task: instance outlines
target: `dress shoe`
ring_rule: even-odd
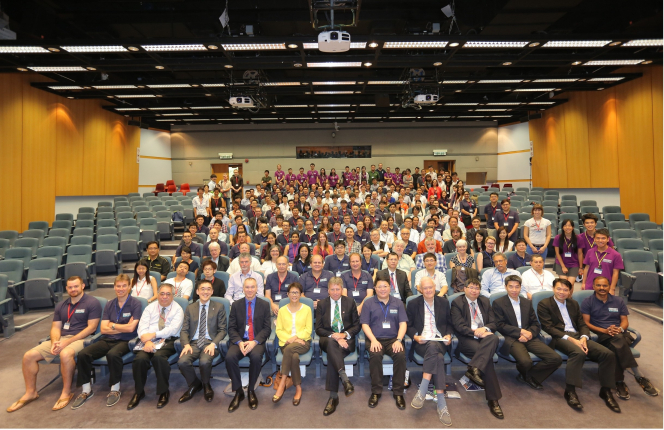
[[[525,377],[521,374],[520,373],[516,376],[517,381],[521,382],[536,390],[541,390],[543,387],[538,383],[531,377]]]
[[[323,413],[325,417],[335,412],[339,401],[338,397],[336,398],[329,398]]]
[[[135,393],[133,397],[131,399],[127,407],[127,410],[131,410],[138,406],[141,400],[145,397],[145,392],[140,392],[142,393]]]
[[[570,407],[576,410],[580,410],[583,409],[583,405],[581,404],[575,391],[567,391],[567,389],[564,393],[564,397]]]
[[[658,391],[646,377],[640,377],[636,378],[636,380],[639,384],[645,393],[650,396],[656,396],[658,395]]]
[[[479,369],[475,367],[469,366],[468,365],[468,369],[465,373],[465,376],[471,380],[474,383],[480,387],[484,388],[484,382],[481,377]]]
[[[614,412],[619,413],[621,412],[620,408],[612,393],[610,389],[606,388],[602,388],[600,392],[600,398],[602,398],[609,409],[610,409]]]
[[[406,408],[406,404],[403,395],[394,395],[395,402],[398,409],[403,410]]]
[[[250,409],[254,410],[257,409],[258,404],[258,400],[256,395],[254,391],[250,390],[249,392],[248,390],[248,402]]]
[[[298,406],[300,404],[301,400],[302,397],[298,398],[293,398],[293,404],[294,406]]]
[[[500,419],[504,419],[504,415],[498,401],[489,400],[488,403],[490,410],[491,414],[497,418]]]
[[[622,381],[616,383],[616,389],[617,393],[616,393],[619,398],[625,400],[629,400],[630,396],[628,388],[625,383]]]
[[[203,385],[204,395],[204,397],[207,402],[212,402],[212,401],[214,397],[214,392],[210,384],[208,383],[207,383]]]
[[[345,382],[343,382],[344,393],[346,397],[347,397],[351,396],[354,392],[354,388],[353,384],[349,381]]]
[[[169,400],[170,393],[167,389],[167,391],[159,396],[159,399],[157,404],[157,408],[160,409],[164,407],[168,404]]]
[[[228,412],[233,412],[238,409],[239,406],[242,400],[244,400],[245,396],[242,388],[238,389],[240,390],[237,390],[235,395],[233,399],[229,405]]]
[[[189,387],[187,391],[180,397],[178,401],[179,403],[183,403],[192,399],[195,394],[202,389],[202,384],[199,383],[195,385],[190,387]]]
[[[371,395],[368,402],[368,406],[371,408],[375,408],[377,405],[381,396],[381,394],[371,394]]]

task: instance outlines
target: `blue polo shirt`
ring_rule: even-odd
[[[368,272],[368,273],[372,273],[374,269],[381,270],[381,262],[370,258],[369,262],[367,262],[363,255],[361,259],[362,265],[362,270]]]
[[[531,255],[527,254],[522,258],[516,253],[515,253],[509,257],[507,261],[507,267],[511,269],[516,269],[520,267],[529,266],[531,265]]]
[[[334,254],[327,258],[326,257],[325,263],[323,269],[332,272],[336,276],[340,276],[342,272],[350,269],[349,260],[349,256],[345,255],[341,260]]]
[[[405,248],[404,249],[403,254],[411,256],[412,254],[417,252],[417,244],[409,240]]]
[[[142,313],[142,307],[139,300],[131,296],[129,296],[122,307],[118,307],[118,299],[116,298],[107,302],[103,314],[102,321],[111,321],[111,323],[120,324],[128,324],[131,318],[133,317],[135,321],[139,321]],[[132,333],[123,333],[104,335],[104,338],[118,340],[129,341],[137,336],[137,327]]]
[[[329,296],[328,287],[329,280],[334,276],[333,272],[326,270],[322,270],[321,276],[317,279],[310,270],[299,277],[299,281],[303,288],[305,297],[309,298],[315,301],[317,300],[321,300]]]
[[[282,299],[287,297],[288,289],[289,285],[295,282],[298,282],[299,278],[298,276],[288,271],[286,276],[284,280],[280,286],[280,281],[278,272],[274,272],[269,274],[266,278],[265,285],[265,291],[270,290],[271,292],[271,296],[274,302],[277,303]]]
[[[606,304],[598,299],[594,293],[582,302],[580,308],[582,314],[590,315],[590,323],[598,327],[605,329],[612,325],[619,327],[621,322],[621,316],[625,315],[629,315],[628,309],[624,302],[621,298],[608,294]]]
[[[370,235],[367,231],[363,231],[361,236],[356,232],[355,236],[354,237],[355,240],[361,243],[362,247],[363,246],[370,241]]]
[[[317,235],[316,231],[312,231],[311,235],[305,232],[307,231],[305,231],[300,234],[300,242],[302,243],[306,243],[311,249],[317,242]]]
[[[74,336],[83,330],[88,327],[88,320],[101,318],[102,310],[99,300],[93,296],[83,293],[83,297],[74,305],[71,304],[71,299],[69,298],[57,304],[54,313],[53,322],[62,322],[61,335],[63,336],[70,335]],[[69,328],[65,329],[66,322],[69,322]]]
[[[346,272],[341,275],[344,285],[344,287],[347,291],[347,296],[353,298],[357,304],[361,304],[367,295],[367,290],[374,289],[373,281],[371,275],[363,270],[362,271],[359,279],[354,277],[350,271]]]
[[[399,323],[404,322],[408,322],[406,311],[403,303],[401,300],[390,295],[386,305],[379,301],[377,296],[372,296],[365,301],[360,318],[360,324],[368,324],[374,336],[378,339],[391,339],[397,337],[399,329]],[[389,323],[389,327],[384,326],[384,323]]]

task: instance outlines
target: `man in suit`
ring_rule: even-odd
[[[384,214],[382,219],[386,221],[390,218],[392,218],[397,226],[401,226],[403,223],[403,218],[401,214],[396,212],[396,204],[392,202],[389,206],[389,211]]]
[[[620,412],[620,408],[613,396],[611,390],[616,384],[615,377],[616,355],[605,347],[589,339],[590,332],[582,316],[579,305],[575,300],[571,299],[572,287],[571,283],[565,279],[555,279],[553,286],[554,292],[553,297],[544,299],[539,303],[537,312],[543,329],[553,337],[549,346],[560,351],[568,356],[566,367],[566,385],[564,396],[569,406],[578,411],[583,408],[574,389],[582,386],[582,368],[587,358],[598,363],[598,374],[601,387],[599,395],[613,412]]]
[[[269,302],[257,297],[258,287],[257,281],[251,277],[247,277],[243,283],[243,297],[233,302],[230,313],[228,330],[229,338],[229,348],[226,358],[226,365],[227,371],[232,381],[232,388],[236,393],[229,406],[229,413],[237,410],[241,402],[245,398],[242,386],[239,362],[243,357],[248,356],[250,360],[248,395],[248,406],[253,410],[257,408],[258,402],[254,389],[261,370],[262,361],[265,350],[265,344],[271,332],[271,314]]]
[[[540,327],[531,301],[521,296],[521,280],[518,276],[510,275],[505,280],[507,295],[496,299],[492,305],[496,319],[497,330],[504,336],[505,340],[501,348],[501,353],[506,356],[511,354],[516,361],[516,366],[519,372],[517,376],[518,381],[526,384],[532,388],[539,390],[543,388],[541,383],[553,373],[562,363],[561,356],[539,339]],[[537,365],[533,365],[529,352],[542,359]]]
[[[480,281],[475,278],[469,278],[464,289],[464,294],[456,298],[451,304],[451,312],[454,329],[459,342],[456,350],[456,354],[462,353],[471,358],[465,376],[476,384],[484,388],[490,411],[496,418],[503,419],[504,415],[498,401],[502,396],[498,380],[494,368],[493,357],[499,345],[499,340],[495,333],[497,328],[494,314],[489,299],[480,295]]]
[[[217,266],[217,271],[227,271],[230,264],[228,258],[221,255],[221,248],[219,243],[211,242],[208,248],[210,253],[210,257],[204,257],[201,262],[202,265],[207,260],[214,262]]]
[[[327,353],[328,361],[326,383],[326,390],[330,392],[330,397],[323,412],[326,417],[334,412],[339,402],[338,393],[340,378],[347,398],[354,393],[354,388],[345,371],[344,358],[356,350],[355,338],[360,330],[360,322],[356,303],[352,298],[342,295],[343,287],[343,280],[338,277],[332,277],[328,283],[328,288],[329,297],[319,301],[316,310],[316,333],[320,338],[320,348]]]
[[[195,393],[203,389],[205,400],[210,403],[215,395],[210,383],[211,370],[213,360],[220,354],[219,344],[227,334],[226,313],[223,304],[209,301],[214,291],[211,281],[204,280],[199,282],[196,291],[199,297],[198,301],[191,304],[186,308],[183,324],[180,334],[180,341],[183,346],[178,363],[178,367],[185,378],[189,387],[179,400],[179,404],[191,399]],[[201,378],[197,379],[193,364],[198,358]]]
[[[243,182],[243,178],[238,174],[238,170],[236,168],[233,172],[233,175],[230,181],[231,185],[231,192],[233,202],[238,197],[242,198]]]
[[[432,375],[436,375],[435,386],[437,393],[437,412],[439,419],[443,425],[448,426],[452,424],[450,415],[445,400],[444,391],[446,386],[445,379],[445,373],[444,356],[451,341],[453,328],[448,300],[443,296],[437,296],[435,282],[431,277],[423,277],[420,283],[422,294],[409,302],[407,308],[408,325],[407,334],[414,341],[411,350],[411,356],[415,352],[423,358],[423,375],[421,384],[410,405],[416,409],[421,409],[424,404],[425,398]],[[436,338],[442,340],[426,340]]]
[[[399,261],[399,256],[394,252],[390,252],[386,258],[387,264],[387,268],[377,272],[376,279],[386,280],[390,286],[390,294],[399,299],[405,304],[407,297],[413,295],[408,278],[408,274],[402,270],[396,268]]]

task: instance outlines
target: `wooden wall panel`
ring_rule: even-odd
[[[663,192],[663,172],[662,168],[663,152],[663,99],[662,67],[649,69],[649,77],[651,78],[652,92],[653,133],[653,143],[654,155],[653,160],[655,176],[655,197],[656,223],[662,223],[664,215],[663,212]]]
[[[105,123],[104,112],[99,109],[87,109],[86,114],[85,121],[83,125],[84,145],[83,170],[83,195],[99,195],[104,194],[105,178],[105,170],[106,166],[105,159],[106,154],[107,124]]]
[[[0,155],[0,185],[0,200],[2,204],[2,210],[0,210],[0,229],[7,229],[21,231],[22,199],[21,187],[22,177],[22,136],[23,130],[22,123],[23,107],[22,109],[23,100],[22,94],[23,86],[20,74],[7,74],[0,81]]]
[[[586,166],[590,171],[590,181],[588,187],[593,188],[619,188],[618,154],[617,147],[615,86],[604,91],[587,92],[587,105],[586,116],[588,124],[588,133],[589,161]]]
[[[56,135],[57,143],[56,166],[58,166],[56,174],[56,195],[70,196],[82,194],[83,172],[83,148],[84,138],[79,125],[84,121],[86,108],[86,103],[58,103],[57,112],[57,122]]]
[[[105,194],[123,194],[124,158],[125,147],[127,143],[125,127],[122,120],[116,115],[110,112],[105,112],[106,122],[108,130],[106,143],[105,190]]]
[[[123,188],[127,193],[132,192],[138,192],[139,163],[136,162],[137,150],[140,146],[140,128],[125,125],[127,143],[125,147],[124,160]]]
[[[549,172],[549,187],[554,188],[567,188],[567,171],[568,173],[566,154],[566,146],[565,119],[564,110],[559,107],[545,112],[547,114],[542,118],[545,120],[546,128],[545,132],[547,151],[547,158],[549,165],[548,174]]]
[[[533,144],[532,174],[533,182],[533,186],[548,188],[548,165],[546,155],[546,150],[545,123],[543,119],[529,122],[529,129],[530,139]]]
[[[587,113],[586,92],[573,94],[569,101],[561,106],[564,113],[565,122],[564,126],[565,134],[565,152],[567,168],[567,187],[572,188],[581,188],[586,186],[590,181],[590,171],[588,167],[589,154]]]

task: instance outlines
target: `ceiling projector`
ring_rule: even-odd
[[[229,100],[229,104],[234,108],[251,108],[255,107],[254,101],[249,97],[242,96],[239,96],[235,97],[231,97]]]
[[[414,99],[414,103],[419,104],[430,104],[437,103],[439,98],[438,95],[430,94],[419,94],[421,95],[417,95]]]
[[[351,38],[349,33],[344,31],[328,31],[318,34],[318,49],[322,52],[344,52],[349,51],[350,48]]]

